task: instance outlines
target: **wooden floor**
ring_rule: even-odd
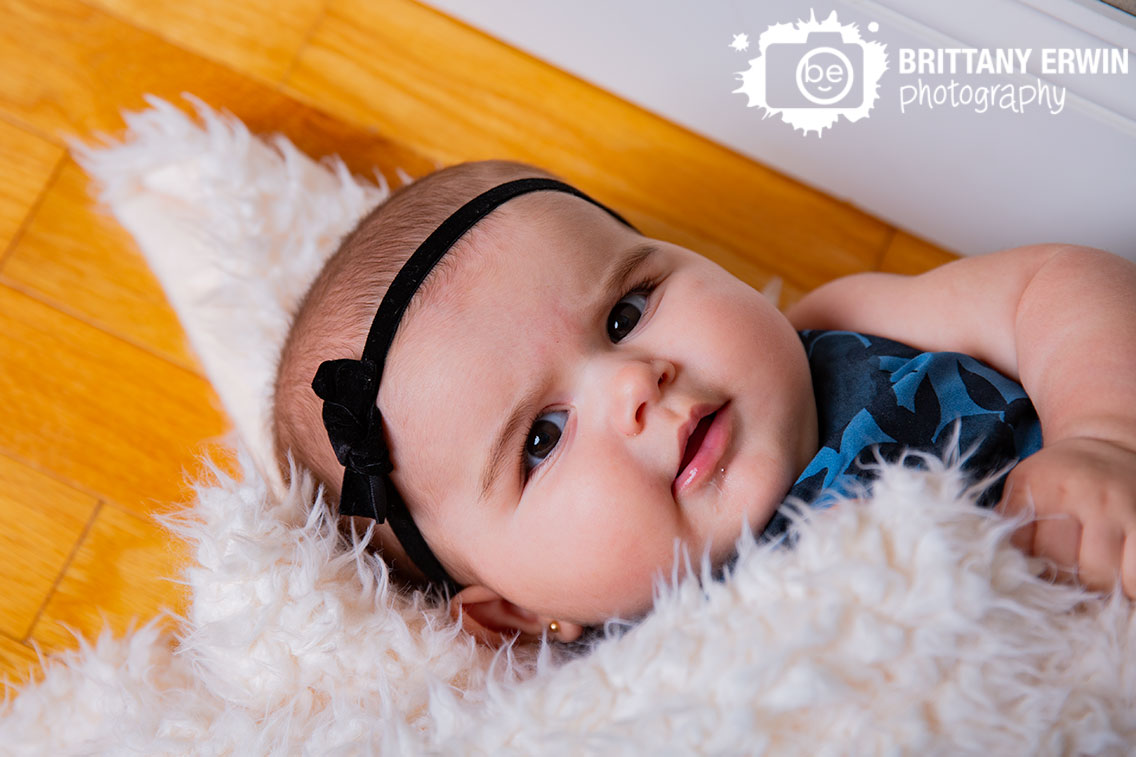
[[[152,275],[126,233],[92,207],[87,178],[66,153],[65,137],[122,132],[120,109],[141,110],[145,92],[173,100],[186,91],[236,114],[258,132],[282,132],[314,156],[338,153],[360,174],[376,166],[393,180],[398,166],[417,177],[439,164],[504,156],[543,164],[619,210],[646,233],[703,251],[755,286],[777,273],[786,279],[785,303],[832,277],[872,269],[918,272],[952,257],[946,252],[616,98],[410,0],[0,0],[0,335],[0,672],[19,682],[34,676],[32,641],[47,651],[75,646],[64,624],[92,637],[107,623],[119,635],[133,618],[148,619],[161,607],[184,609],[184,589],[173,582],[189,554],[148,517],[190,500],[200,458],[230,426]],[[739,107],[738,118],[759,117]]]

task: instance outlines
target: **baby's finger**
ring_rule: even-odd
[[[1080,521],[1069,514],[1055,514],[1040,518],[1037,522],[1032,545],[1032,554],[1047,558],[1056,563],[1056,577],[1063,580],[1074,577],[1078,563],[1082,529]]]
[[[1018,528],[1011,536],[1010,543],[1025,554],[1033,554],[1033,545],[1036,534],[1037,520],[1028,523]]]
[[[1002,500],[996,505],[995,510],[1006,516],[1016,515],[1022,511],[1028,509],[1032,510],[1033,504],[1025,494],[1024,487],[1015,488],[1012,475],[1005,487]],[[1033,555],[1033,545],[1037,525],[1036,520],[1031,520],[1012,532],[1010,540],[1012,545],[1024,553]]]
[[[1083,527],[1077,570],[1077,578],[1081,584],[1092,590],[1106,592],[1114,588],[1124,558],[1125,536],[1123,531],[1108,522],[1091,521]]]

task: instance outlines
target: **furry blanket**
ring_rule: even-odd
[[[117,639],[108,634],[47,662],[44,681],[27,686],[0,710],[0,746],[14,754],[608,754],[1126,754],[1136,749],[1136,633],[1129,601],[1040,580],[1040,565],[1008,545],[1017,523],[975,506],[955,467],[933,464],[927,473],[887,466],[869,499],[794,517],[802,537],[793,551],[760,547],[743,534],[734,572],[717,582],[698,561],[658,584],[654,611],[637,626],[614,625],[589,647],[486,650],[458,630],[443,609],[392,589],[381,561],[340,536],[311,477],[300,471],[287,491],[273,469],[267,434],[267,387],[289,313],[341,233],[386,191],[353,179],[339,163],[315,164],[282,139],[266,145],[235,120],[198,104],[200,125],[166,103],[151,99],[151,110],[127,116],[130,133],[123,144],[72,148],[102,187],[102,200],[137,239],[159,277],[235,424],[242,477],[199,481],[192,509],[163,523],[194,545],[195,563],[183,577],[193,592],[190,609],[171,632],[156,620]]]

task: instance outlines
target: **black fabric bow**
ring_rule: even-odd
[[[376,364],[371,360],[339,359],[321,362],[311,386],[324,403],[322,418],[336,456],[345,469],[339,505],[339,514],[369,517],[382,524],[387,517],[390,503],[388,496],[388,475],[393,468],[383,432],[382,416],[377,406],[378,373]]]

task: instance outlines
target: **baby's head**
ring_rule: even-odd
[[[463,588],[456,598],[467,627],[484,638],[515,631],[536,636],[553,620],[563,641],[612,616],[633,617],[650,608],[655,576],[670,573],[680,541],[696,556],[707,550],[714,564],[727,560],[743,528],[763,526],[816,449],[815,409],[805,354],[791,325],[764,296],[711,261],[682,247],[641,236],[597,205],[562,191],[535,191],[510,199],[492,210],[452,246],[413,297],[391,344],[377,399],[394,469],[390,475],[431,551]],[[509,180],[550,174],[522,164],[489,161],[446,168],[397,192],[348,235],[304,298],[281,358],[275,395],[275,433],[282,464],[287,449],[325,484],[331,500],[337,499],[343,470],[330,446],[311,381],[322,361],[360,357],[379,302],[402,263],[444,219],[473,196]],[[404,575],[416,575],[387,525],[378,529],[382,554]]]

